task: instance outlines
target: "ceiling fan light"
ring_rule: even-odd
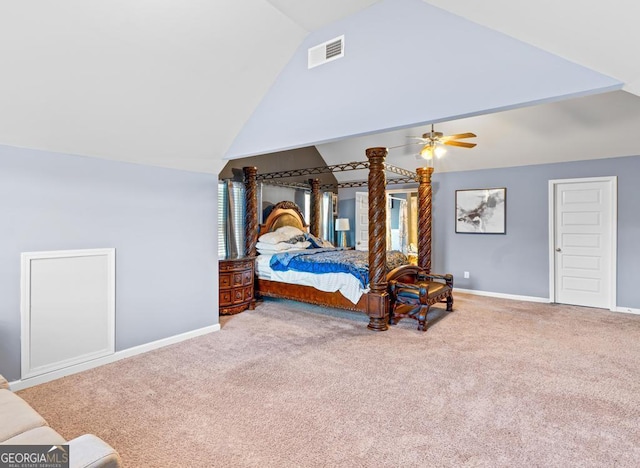
[[[433,148],[429,145],[427,145],[421,150],[420,155],[423,159],[431,159],[433,156]]]
[[[441,158],[445,155],[447,151],[445,147],[438,145],[437,144],[434,151],[436,158],[440,159]]]

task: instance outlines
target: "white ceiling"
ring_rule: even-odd
[[[469,170],[636,155],[640,154],[640,133],[635,130],[640,126],[640,61],[631,58],[640,55],[640,29],[636,25],[640,12],[640,3],[626,0],[603,2],[568,0],[563,1],[543,0],[532,2],[505,0],[429,0],[428,3],[622,81],[627,92],[620,91],[453,121],[436,125],[436,130],[449,134],[471,131],[478,135],[476,149],[449,148],[446,156],[434,163],[438,172]],[[364,160],[364,150],[369,147],[402,145],[410,141],[408,136],[419,136],[429,128],[422,127],[357,138],[317,146],[327,164],[336,164],[345,160]],[[411,170],[421,163],[415,156],[418,146],[390,150],[387,162]],[[340,181],[353,180],[353,174],[336,174]]]
[[[448,134],[471,131],[477,134],[477,138],[463,141],[476,142],[477,146],[472,149],[448,147],[445,156],[435,161],[435,171],[440,172],[460,171],[499,167],[507,167],[558,162],[630,156],[640,154],[640,141],[637,130],[640,126],[640,97],[621,91],[614,92],[496,113],[491,115],[472,117],[434,125],[436,130]],[[337,164],[344,161],[366,161],[365,148],[380,146],[393,147],[413,142],[410,137],[419,136],[430,129],[425,126],[351,139],[317,146],[327,164]],[[423,165],[424,161],[416,157],[421,147],[415,144],[388,150],[387,163],[412,170]],[[354,173],[336,173],[336,178],[341,182],[355,180]]]
[[[596,1],[592,0],[539,0],[532,2],[517,0],[485,0],[481,2],[470,0],[429,0],[428,3],[533,45],[624,82],[628,91],[640,94],[640,61],[635,59],[640,51],[640,29],[636,26],[640,15],[640,2],[629,0]]]
[[[217,174],[226,162],[221,157],[307,34],[377,2],[360,0],[186,0],[87,2],[83,0],[70,0],[21,2],[0,0],[0,144],[18,146]],[[509,165],[640,154],[640,98],[629,93],[640,93],[640,30],[634,23],[640,15],[640,3],[629,0],[594,1],[454,0],[429,0],[434,5],[623,81],[628,92],[618,92],[439,124],[437,129],[446,132],[472,131],[478,134],[478,147],[468,151],[458,150],[439,162],[439,170],[463,170]],[[321,145],[318,149],[329,164],[363,159],[366,146],[392,146],[405,141],[404,133],[396,133]],[[395,165],[415,168],[416,162],[412,155],[389,153]],[[424,127],[409,134],[423,133]]]

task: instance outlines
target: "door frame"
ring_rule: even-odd
[[[604,182],[609,183],[610,196],[611,223],[610,227],[611,231],[610,268],[610,292],[609,309],[613,311],[617,310],[617,205],[617,176],[605,176],[601,177],[595,177],[564,179],[549,180],[549,207],[548,211],[549,219],[549,289],[550,293],[549,302],[556,303],[556,293],[555,282],[556,284],[555,246],[556,218],[555,213],[556,199],[555,194],[557,185],[575,183]]]

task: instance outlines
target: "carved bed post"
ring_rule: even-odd
[[[428,273],[431,272],[432,232],[432,191],[431,178],[433,171],[433,167],[423,167],[416,170],[419,182],[418,195],[418,265]]]
[[[369,193],[369,206],[368,210],[369,218],[369,272],[370,292],[367,297],[367,313],[371,319],[367,328],[377,331],[383,331],[388,329],[388,297],[386,275],[386,180],[384,164],[387,153],[387,148],[378,147],[366,149],[366,155],[369,161],[368,189]]]
[[[246,218],[245,231],[245,256],[257,256],[256,246],[258,234],[258,218],[257,195],[257,167],[243,167],[245,190],[245,195],[246,209],[245,214]]]
[[[316,179],[308,179],[311,186],[311,205],[310,228],[310,233],[315,236],[320,237],[320,219],[321,203],[320,184],[319,179],[315,178]]]

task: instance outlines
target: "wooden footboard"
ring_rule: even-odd
[[[363,295],[356,305],[344,297],[339,291],[335,292],[326,292],[318,290],[310,286],[284,283],[261,279],[257,279],[257,291],[259,295],[270,297],[288,299],[328,307],[337,308],[365,313],[367,313],[367,294]]]

